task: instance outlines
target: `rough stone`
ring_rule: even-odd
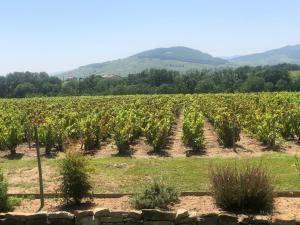
[[[142,218],[142,211],[132,210],[131,210],[128,215],[128,216],[137,220],[141,220]]]
[[[74,219],[72,220],[68,219],[56,218],[51,218],[53,219],[48,219],[48,224],[51,225],[75,225],[75,221]]]
[[[199,220],[197,224],[200,225],[214,225],[218,224],[218,214],[212,213],[208,214],[204,214],[199,217]]]
[[[124,223],[120,222],[116,223],[101,223],[101,225],[124,225]]]
[[[146,221],[142,224],[145,225],[174,225],[174,222],[168,221]]]
[[[127,221],[123,224],[128,225],[143,225],[143,221]]]
[[[296,221],[295,219],[287,218],[275,218],[272,223],[272,224],[277,225],[296,225]]]
[[[143,209],[142,211],[144,220],[147,221],[174,221],[175,219],[176,214],[174,212],[164,211],[153,209]]]
[[[74,214],[77,220],[78,219],[85,217],[92,216],[94,215],[94,212],[91,210],[76,210],[75,212],[74,210]]]
[[[125,211],[111,211],[109,216],[111,217],[124,218],[128,217],[129,213],[127,210],[127,212]]]
[[[178,223],[183,219],[189,217],[189,212],[187,210],[183,209],[178,209],[176,213],[175,220],[176,223]]]
[[[184,224],[188,223],[197,222],[199,218],[197,217],[197,213],[193,211],[191,212],[189,212],[189,216],[185,218],[181,219],[180,224]]]
[[[123,222],[123,218],[119,217],[101,217],[100,219],[101,223],[118,223]]]
[[[56,212],[52,212],[48,214],[48,219],[61,219],[72,220],[74,219],[74,215],[68,212],[64,211],[60,211]]]
[[[251,225],[267,225],[271,224],[271,220],[269,216],[257,215],[253,217],[250,222]]]
[[[238,223],[241,225],[247,225],[250,223],[250,219],[249,216],[241,214],[242,215],[238,215]]]
[[[46,225],[47,223],[47,213],[43,213],[43,212],[31,214],[32,213],[17,213],[13,212],[11,213],[7,213],[5,216],[5,218],[2,218],[2,220],[0,224],[4,224],[8,225],[13,224],[17,225],[21,224],[32,225],[38,225],[36,224],[42,225]]]
[[[92,216],[84,216],[86,217],[77,218],[76,216],[76,225],[98,225],[98,220],[94,220],[94,217]]]
[[[60,212],[53,212],[48,214],[48,220],[49,224],[54,225],[62,225],[60,224],[69,225],[74,225],[75,223],[74,215],[68,212],[62,211],[58,211]]]
[[[219,217],[219,225],[238,225],[238,219],[236,215],[230,214],[220,214]]]
[[[97,217],[108,217],[110,213],[109,209],[105,208],[96,208],[94,211],[94,216]]]

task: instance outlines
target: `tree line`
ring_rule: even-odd
[[[246,66],[235,68],[214,69],[198,71],[189,71],[185,73],[161,69],[153,69],[147,70],[134,74],[130,74],[126,77],[114,77],[108,78],[98,75],[92,75],[85,78],[62,80],[54,76],[50,76],[46,73],[17,72],[8,74],[4,77],[0,77],[0,97],[13,98],[17,98],[37,96],[60,96],[93,95],[114,95],[137,94],[164,94],[187,93],[209,93],[232,92],[247,92],[300,91],[300,76],[291,76],[289,71],[300,70],[300,66],[289,64],[281,64],[272,66],[258,66],[254,67]]]

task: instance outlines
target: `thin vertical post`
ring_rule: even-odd
[[[37,157],[38,165],[39,180],[40,192],[40,207],[39,212],[44,206],[44,194],[43,183],[42,172],[42,168],[40,154],[39,140],[38,133],[36,125],[34,128],[34,132],[36,148]]]

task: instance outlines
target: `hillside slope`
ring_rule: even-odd
[[[130,73],[135,73],[140,72],[143,70],[152,68],[174,70],[182,72],[192,69],[214,68],[220,66],[226,66],[228,63],[228,61],[220,58],[214,57],[210,55],[197,50],[192,49],[184,47],[172,47],[170,48],[160,48],[142,52],[126,58],[102,63],[98,63],[82,66],[76,69],[59,74],[58,76],[62,78],[71,77],[84,77],[88,76],[92,74],[97,74],[102,75],[113,74],[122,76],[126,76]]]
[[[232,63],[240,65],[271,65],[283,63],[300,64],[300,44],[298,45],[288,46],[281,48],[268,51],[261,53],[254,54],[237,57],[230,60]]]

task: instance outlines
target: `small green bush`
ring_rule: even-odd
[[[47,126],[45,137],[45,151],[48,156],[51,152],[52,148],[54,148],[55,145],[55,141],[52,128],[49,126],[48,128]]]
[[[155,180],[145,186],[144,190],[140,193],[133,197],[133,204],[135,208],[142,209],[149,209],[160,208],[165,209],[170,203],[174,203],[178,201],[179,197],[178,193],[174,187],[168,186],[163,183],[160,181]]]
[[[2,172],[0,172],[0,212],[4,212],[12,210],[14,206],[19,204],[20,202],[20,200],[15,198],[9,198],[7,194],[8,188],[8,184]]]
[[[273,192],[274,188],[270,175],[262,166],[246,164],[246,165],[239,168],[235,165],[218,166],[212,169],[210,177],[213,195],[218,206],[224,210],[232,212],[261,213],[271,212],[273,208],[274,200]]]
[[[66,203],[70,204],[71,203],[79,204],[83,198],[91,198],[91,193],[92,187],[90,183],[90,178],[89,174],[88,161],[86,157],[82,155],[82,153],[78,151],[67,151],[66,156],[62,161],[60,165],[60,169],[61,181],[60,189],[63,197]]]

